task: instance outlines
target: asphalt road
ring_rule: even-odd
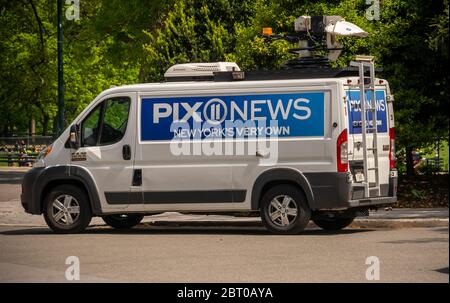
[[[0,167],[0,184],[20,184],[22,178],[25,173],[25,171],[8,171],[7,168],[3,167]]]
[[[0,206],[6,205],[0,215],[0,282],[66,282],[65,273],[68,267],[65,260],[70,256],[77,256],[80,262],[80,281],[89,282],[366,282],[366,257],[375,256],[380,260],[380,282],[449,282],[449,244],[448,227],[388,229],[371,229],[363,228],[349,229],[336,233],[329,233],[313,228],[307,229],[302,235],[290,236],[271,235],[261,227],[195,227],[140,226],[125,233],[101,226],[89,228],[86,233],[75,235],[56,235],[43,225],[43,217],[24,214],[19,203],[20,185],[19,174],[0,172],[0,202]],[[31,225],[26,228],[24,222]]]
[[[24,172],[16,172],[4,171],[0,170],[0,202],[6,202],[15,198],[20,197],[21,187],[21,182]]]
[[[65,282],[66,258],[73,255],[80,259],[80,281],[91,282],[109,281],[114,282],[366,282],[366,257],[377,256],[380,262],[380,282],[449,282],[449,245],[448,228],[412,228],[383,230],[351,229],[332,234],[314,229],[307,230],[302,235],[292,236],[271,235],[261,228],[230,228],[226,229],[198,228],[139,228],[126,232],[118,232],[106,227],[89,228],[86,233],[77,235],[55,235],[45,228],[1,227],[0,232],[0,282]]]

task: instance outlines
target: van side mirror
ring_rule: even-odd
[[[78,149],[80,145],[79,142],[78,129],[76,125],[74,124],[75,125],[71,125],[70,129],[69,142],[70,148],[74,149]]]

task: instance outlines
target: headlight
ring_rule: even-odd
[[[52,145],[49,145],[43,149],[39,154],[36,159],[36,161],[43,159],[48,155],[51,153],[52,149]]]

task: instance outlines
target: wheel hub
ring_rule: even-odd
[[[55,222],[60,224],[67,225],[71,225],[75,223],[78,219],[80,214],[80,207],[78,201],[72,196],[67,194],[59,196],[53,201],[52,206],[52,216]]]
[[[288,226],[294,222],[298,214],[298,208],[296,203],[294,199],[287,195],[279,195],[274,198],[270,203],[269,208],[269,213],[270,219],[275,225],[279,226],[284,227]]]

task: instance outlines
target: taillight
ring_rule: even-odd
[[[344,129],[338,137],[337,142],[337,171],[340,172],[347,172],[348,170],[348,138],[347,129]]]
[[[395,151],[395,128],[390,128],[389,130],[390,146],[389,157],[390,169],[394,169],[396,168],[395,164],[396,160]]]

